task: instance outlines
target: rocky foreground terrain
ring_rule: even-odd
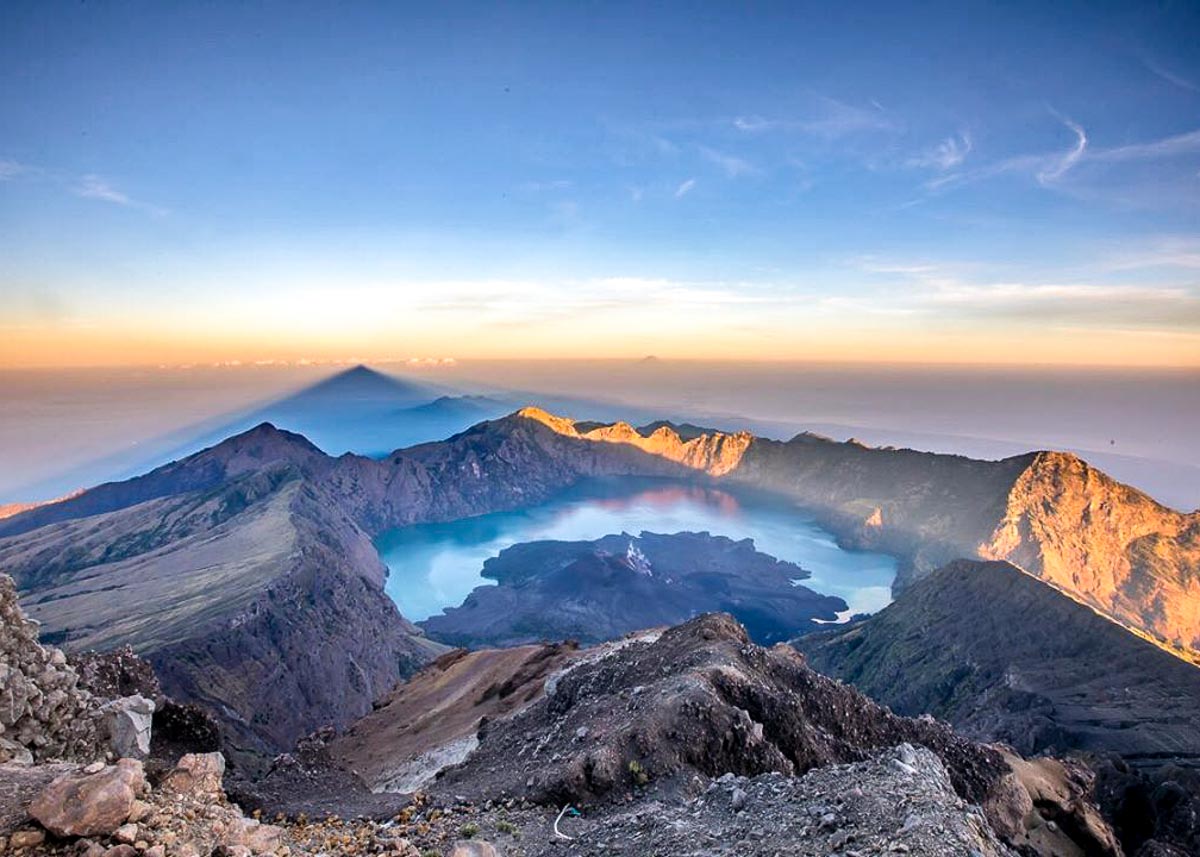
[[[1133,635],[1007,563],[962,561],[953,563],[905,590],[891,606],[862,621],[795,640],[816,669],[843,679],[901,714],[931,713],[952,723],[961,733],[985,740],[1001,740],[1025,754],[1083,755],[1099,773],[1102,801],[1130,853],[1158,837],[1192,853],[1200,853],[1200,670]]]
[[[805,569],[757,551],[750,539],[736,541],[707,533],[643,534],[612,535],[588,542],[538,541],[511,546],[484,564],[482,575],[497,584],[477,587],[462,604],[418,624],[435,640],[452,645],[477,648],[526,644],[546,639],[574,639],[589,645],[615,639],[640,629],[678,623],[704,612],[724,611],[736,615],[760,644],[786,640],[799,630],[819,627],[813,620],[833,621],[848,606],[842,599],[820,594],[792,582],[811,576]]]
[[[898,718],[848,688],[816,674],[786,645],[762,650],[732,618],[716,614],[594,651],[535,646],[497,667],[520,695],[489,687],[481,695],[453,682],[411,683],[423,703],[461,701],[444,706],[442,716],[478,739],[474,752],[445,764],[439,776],[417,792],[374,795],[374,809],[349,820],[344,812],[311,816],[279,802],[280,791],[242,781],[236,805],[225,794],[225,759],[184,745],[207,739],[203,728],[164,743],[140,732],[132,738],[99,715],[113,704],[81,686],[81,674],[107,691],[135,686],[155,696],[154,676],[131,654],[81,660],[79,670],[30,638],[31,624],[15,609],[11,586],[4,593],[3,663],[20,664],[20,683],[7,673],[4,690],[26,689],[0,722],[9,749],[0,773],[0,854],[72,854],[93,857],[200,857],[206,855],[392,854],[401,857],[519,855],[792,854],[1121,854],[1109,828],[1090,802],[1087,771],[1047,759],[1027,762],[1001,749],[972,743],[934,720]],[[273,776],[291,781],[287,796],[347,805],[357,787],[331,778],[355,776],[337,765],[324,738],[314,736],[273,764]],[[82,742],[53,743],[68,721],[94,723]],[[386,718],[360,723],[360,733],[388,727]],[[401,703],[407,685],[401,685],[379,711]],[[454,658],[430,669],[451,674]],[[434,749],[411,741],[410,754]],[[431,738],[453,738],[453,728]]]

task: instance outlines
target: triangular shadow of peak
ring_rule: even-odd
[[[296,402],[333,397],[408,399],[423,402],[435,397],[453,394],[453,390],[443,385],[416,381],[387,374],[361,364],[327,377],[285,396],[259,406],[265,408]]]
[[[224,412],[139,442],[135,446],[76,465],[16,489],[11,499],[37,501],[108,482],[125,480],[217,444],[265,422],[305,436],[323,451],[334,455],[345,452],[332,431],[338,423],[347,424],[402,412],[440,397],[459,395],[459,391],[445,386],[400,378],[359,365],[279,395],[272,395],[246,407]],[[365,450],[369,454],[382,454],[415,441],[399,436],[396,445]],[[380,423],[373,429],[379,441],[387,440],[386,433],[396,427]]]

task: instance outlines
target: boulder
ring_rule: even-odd
[[[76,766],[65,764],[46,764],[33,766],[13,764],[0,764],[0,838],[17,829],[29,819],[28,809],[31,802],[49,783],[62,774],[76,770]]]
[[[33,755],[27,748],[20,744],[10,740],[0,737],[0,763],[7,763],[23,765],[32,765],[34,761]]]
[[[45,835],[41,830],[23,830],[13,833],[9,840],[9,845],[13,851],[19,851],[23,849],[29,849],[42,845],[45,840]]]
[[[254,854],[273,854],[282,844],[283,829],[277,826],[268,824],[264,824],[252,819],[245,819],[242,824],[241,844],[248,848]]]
[[[9,727],[14,725],[26,715],[31,699],[36,693],[36,688],[20,670],[0,662],[0,722],[0,726]]]
[[[184,755],[161,785],[164,790],[197,797],[221,795],[225,763],[224,757],[218,752],[211,753],[191,754]]]
[[[57,777],[38,795],[30,806],[29,813],[48,830],[60,837],[77,836],[109,835],[126,822],[135,801],[146,785],[142,763],[134,759],[122,759],[114,765],[104,767],[96,773],[71,772]]]
[[[114,839],[121,843],[132,844],[138,840],[139,829],[137,824],[127,823],[117,828],[112,834]]]
[[[150,747],[152,718],[155,710],[155,702],[138,694],[113,700],[104,705],[102,711],[113,752],[120,757],[144,758],[148,755]]]
[[[103,857],[137,857],[138,852],[132,845],[126,844],[119,844],[108,849],[103,852]]]

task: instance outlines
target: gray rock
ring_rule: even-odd
[[[151,737],[152,717],[155,710],[155,703],[138,694],[113,700],[102,708],[103,717],[114,754],[120,757],[144,758],[149,754]]]
[[[7,763],[19,765],[32,765],[34,761],[33,755],[27,748],[20,744],[10,740],[0,737],[0,763]]]
[[[741,788],[735,787],[732,792],[731,803],[732,808],[736,811],[740,811],[745,808],[748,798],[747,792]]]

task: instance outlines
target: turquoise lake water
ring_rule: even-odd
[[[791,503],[757,493],[715,489],[660,480],[616,479],[587,481],[545,503],[517,511],[491,514],[445,523],[415,525],[387,532],[376,543],[390,572],[386,590],[406,617],[416,622],[461,603],[474,587],[492,583],[480,576],[484,562],[512,544],[538,540],[592,540],[611,534],[703,532],[739,539],[752,538],[758,550],[799,565],[813,575],[802,584],[821,593],[843,597],[853,614],[874,612],[889,604],[897,561],[883,554],[840,549],[831,535]]]

